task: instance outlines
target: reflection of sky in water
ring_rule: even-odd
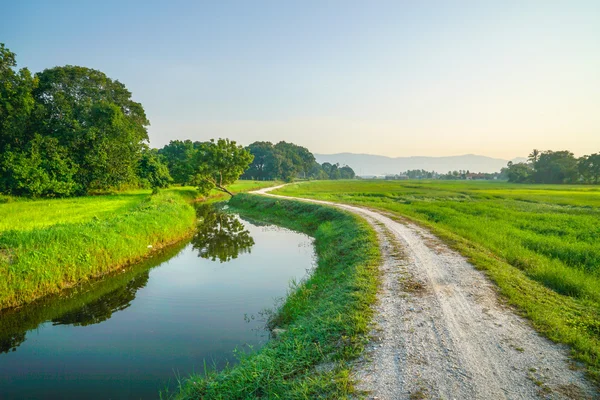
[[[170,260],[151,270],[144,287],[145,276],[137,277],[139,285],[127,282],[111,295],[121,297],[117,299],[106,296],[97,305],[82,303],[80,311],[88,320],[96,318],[94,306],[113,307],[112,316],[105,321],[85,326],[42,324],[26,334],[26,340],[12,352],[0,354],[0,399],[31,397],[42,398],[156,398],[159,390],[165,388],[168,380],[174,381],[177,372],[184,377],[193,371],[202,372],[204,360],[222,366],[227,358],[231,361],[232,349],[245,343],[259,347],[267,338],[260,312],[273,306],[276,300],[286,294],[291,280],[303,278],[314,263],[312,240],[307,236],[272,226],[257,226],[243,221],[255,243],[250,250],[225,263],[200,258],[190,244]],[[54,316],[55,322],[72,323],[76,315]],[[118,312],[120,300],[130,305]]]

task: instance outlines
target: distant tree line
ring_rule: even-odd
[[[572,183],[589,183],[598,184],[600,181],[600,153],[597,153],[576,158],[570,151],[541,151],[534,149],[528,158],[528,162],[515,163],[509,162],[505,171],[510,182],[523,183],[545,183],[549,184]]]
[[[414,170],[408,170],[399,174],[393,175],[387,175],[384,179],[392,180],[425,179],[448,180],[507,180],[505,172],[485,173],[479,172],[475,173],[468,170],[460,170],[448,171],[448,173],[440,173],[433,171],[429,171],[422,169],[416,169]]]
[[[282,141],[274,145],[270,142],[254,142],[245,148],[255,157],[253,161],[241,178],[244,179],[267,180],[279,180],[290,181],[296,178],[311,179],[351,179],[355,178],[355,173],[351,167],[328,163],[319,164],[315,159],[314,155],[306,148],[292,143]]]

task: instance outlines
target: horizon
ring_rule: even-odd
[[[481,157],[485,157],[494,159],[501,160],[509,161],[519,159],[527,159],[527,156],[518,156],[509,158],[493,157],[482,154],[475,154],[471,153],[465,154],[457,154],[437,156],[420,155],[398,156],[387,156],[379,154],[363,153],[342,152],[334,153],[319,153],[315,152],[316,155],[322,156],[343,155],[348,154],[348,155],[371,156],[384,157],[393,159],[398,158],[439,158],[462,157],[470,156]]]
[[[5,22],[0,28],[0,38],[17,56],[18,68],[27,67],[33,72],[68,64],[95,68],[124,83],[144,108],[151,124],[148,130],[151,146],[160,147],[175,139],[203,140],[224,136],[245,145],[258,141],[286,141],[299,144],[318,154],[361,153],[391,157],[447,157],[470,154],[509,160],[527,156],[531,150],[569,150],[578,156],[600,151],[600,97],[600,53],[596,50],[600,39],[600,2],[580,1],[560,4],[508,2],[503,3],[458,1],[454,3],[402,4],[387,1],[365,4],[338,1],[295,4],[231,2],[216,4],[141,2],[67,2],[52,4],[38,0],[25,0],[4,6]]]

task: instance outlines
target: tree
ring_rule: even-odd
[[[163,156],[174,182],[183,185],[192,183],[194,173],[193,160],[198,147],[200,146],[200,142],[193,142],[189,140],[182,141],[178,140],[173,140],[157,152],[162,156]]]
[[[16,63],[16,55],[6,48],[4,44],[0,42],[0,155],[11,149],[18,149],[25,145],[32,139],[33,135],[27,129],[35,105],[32,90],[37,86],[37,81],[25,67],[17,72],[15,71]]]
[[[536,183],[573,183],[577,181],[578,175],[578,169],[577,160],[571,152],[566,150],[564,151],[545,151],[540,154],[538,159],[534,166],[535,171],[533,176]]]
[[[530,164],[524,163],[518,163],[508,162],[507,167],[506,173],[508,177],[509,182],[520,183],[524,183],[530,181],[531,177],[533,173],[533,170]]]
[[[314,155],[309,150],[304,147],[282,141],[274,146],[282,159],[281,171],[282,177],[286,180],[290,180],[299,175],[307,176],[315,160]]]
[[[193,165],[194,165],[195,179],[198,184],[198,189],[201,194],[206,195],[214,188],[234,196],[226,187],[226,186],[236,181],[240,176],[248,167],[253,159],[252,154],[234,141],[227,139],[220,139],[216,142],[212,139],[208,142],[201,143],[195,155]]]
[[[169,169],[156,149],[144,149],[142,153],[138,167],[138,175],[141,180],[142,185],[150,186],[153,190],[153,192],[157,192],[159,188],[167,188],[173,180],[169,172]]]
[[[273,180],[281,177],[281,156],[271,142],[262,142],[256,141],[245,148],[254,156],[254,158],[248,170],[244,173],[244,178],[262,180]]]
[[[534,167],[538,161],[539,157],[541,153],[538,149],[533,149],[531,153],[529,154],[528,159]]]
[[[69,196],[75,193],[78,187],[74,179],[77,168],[68,156],[66,149],[58,144],[58,139],[35,135],[33,139],[25,145],[23,149],[7,151],[0,155],[0,187],[6,192],[14,195],[38,197],[42,196],[49,197],[56,197]]]
[[[340,168],[339,168],[341,179],[354,179],[355,175],[355,174],[354,170],[350,167],[346,165]]]
[[[597,184],[600,180],[600,153],[594,153],[596,154],[586,155],[582,157],[578,160],[578,169],[585,182]]]
[[[249,253],[251,248],[255,243],[249,232],[239,220],[233,215],[218,211],[209,205],[197,207],[197,216],[201,221],[198,225],[198,229],[192,240],[193,249],[198,250],[198,257],[215,261],[218,259],[222,263],[237,258],[239,254]]]
[[[47,69],[36,75],[39,82],[32,95],[39,106],[35,113],[33,129],[43,136],[57,139],[60,145],[66,148],[71,158],[78,167],[75,179],[83,193],[93,189],[105,189],[136,180],[136,170],[143,146],[148,139],[146,128],[149,124],[142,106],[131,99],[131,94],[121,82],[114,81],[101,72],[93,69],[69,65]]]

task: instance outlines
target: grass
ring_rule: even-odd
[[[133,210],[141,202],[150,196],[152,190],[134,190],[105,195],[58,199],[38,199],[34,200],[4,196],[0,196],[0,233],[9,230],[29,230],[46,227],[62,223],[83,223],[98,219],[104,219]],[[268,181],[239,181],[228,187],[232,192],[237,193],[275,185],[278,182]],[[196,189],[188,186],[184,187],[174,186],[161,192],[169,192],[178,194],[191,201],[197,196]],[[230,196],[214,189],[206,200],[210,202],[223,200]]]
[[[85,325],[110,318],[112,312],[126,307],[139,287],[143,287],[147,282],[150,270],[178,254],[188,242],[184,241],[163,249],[152,257],[125,270],[116,272],[105,279],[93,280],[66,290],[59,296],[48,296],[37,302],[15,309],[3,310],[0,327],[0,353],[11,351],[20,345],[25,340],[27,333],[37,328],[44,322],[51,321],[56,324],[64,323],[64,319],[73,315],[77,316],[78,324]],[[86,310],[90,317],[87,321],[81,316],[86,315]]]
[[[365,206],[385,211],[398,219],[407,218],[425,226],[467,257],[478,267],[486,271],[505,297],[533,322],[535,327],[552,340],[570,345],[575,358],[585,363],[596,382],[600,382],[600,186],[525,185],[491,182],[389,181],[318,181],[287,186],[275,192],[283,195],[306,197]]]
[[[146,196],[134,206],[113,216],[101,218],[94,218],[85,222],[67,223],[63,222],[47,227],[35,228],[27,230],[4,230],[0,237],[0,309],[22,305],[47,295],[57,293],[64,289],[92,278],[100,276],[140,260],[150,253],[149,245],[153,248],[161,247],[188,236],[193,230],[195,219],[194,208],[181,196],[167,191],[154,196]]]
[[[328,207],[292,201],[272,199],[253,195],[238,195],[230,201],[230,206],[245,216],[280,225],[314,236],[318,265],[311,277],[291,291],[287,299],[270,320],[269,326],[286,330],[275,339],[271,339],[259,352],[239,355],[239,364],[219,372],[209,370],[203,375],[192,376],[181,384],[179,392],[171,397],[179,399],[233,399],[256,398],[289,399],[344,398],[354,393],[349,362],[361,353],[366,340],[372,315],[371,305],[375,300],[378,278],[379,251],[375,234],[366,222],[350,214]]]
[[[157,249],[189,236],[195,227],[195,212],[190,204],[198,195],[193,187],[174,187],[152,196],[149,190],[130,191],[108,195],[61,199],[30,200],[4,196],[0,198],[0,309],[21,306],[47,295],[59,293],[64,289],[139,261]],[[271,182],[240,181],[231,186],[231,191],[238,192],[275,184]],[[221,192],[213,192],[207,200],[221,199]]]

